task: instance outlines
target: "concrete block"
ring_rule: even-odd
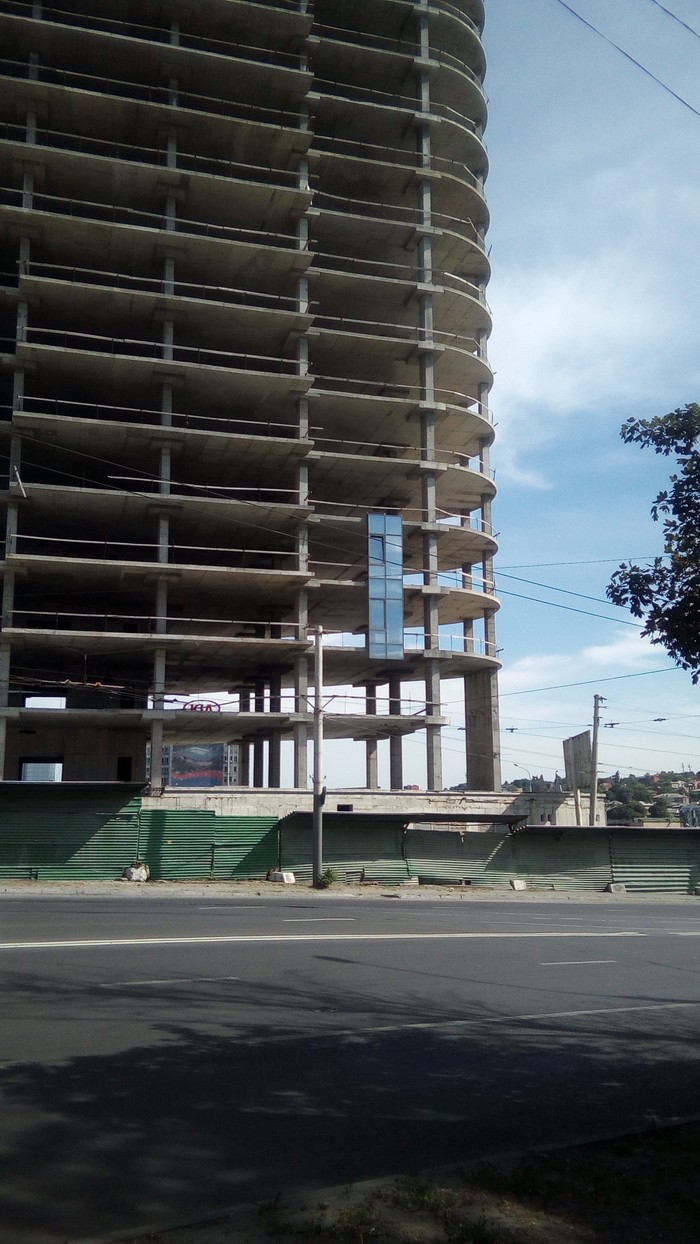
[[[605,892],[610,893],[615,893],[626,894],[626,887],[623,883],[619,883],[609,882],[606,887]]]
[[[271,881],[283,884],[295,884],[295,874],[290,871],[285,871],[274,869],[268,873],[268,879]]]
[[[510,885],[511,889],[518,891],[525,891],[527,888],[527,884],[524,880],[516,878],[512,878],[510,881]]]

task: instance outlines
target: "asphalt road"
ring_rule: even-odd
[[[482,902],[329,901],[306,890],[271,902],[263,897],[147,899],[137,902],[96,897],[6,897],[0,903],[1,1046],[0,1051],[0,1144],[4,1169],[0,1197],[1,1244],[47,1244],[170,1222],[238,1204],[355,1180],[405,1173],[522,1148],[562,1143],[697,1115],[700,1098],[700,905],[623,899],[605,904]]]

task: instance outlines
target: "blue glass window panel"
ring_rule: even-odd
[[[369,551],[370,563],[375,562],[383,567],[385,560],[385,542],[382,536],[370,533],[369,538]]]
[[[387,569],[389,573],[403,573],[403,557],[402,542],[400,537],[392,536],[387,536],[386,543],[386,557]]]
[[[382,630],[386,629],[386,622],[385,601],[382,599],[370,599],[369,606],[369,625],[372,630]]]
[[[396,600],[386,601],[386,625],[388,636],[388,642],[396,643],[403,640],[403,602]]]
[[[402,659],[404,654],[403,629],[403,526],[401,516],[374,513],[367,516],[368,544],[368,634],[369,656],[382,659]]]

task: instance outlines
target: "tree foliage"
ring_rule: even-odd
[[[649,420],[629,419],[620,430],[623,442],[654,449],[657,454],[676,457],[677,469],[670,477],[669,487],[659,492],[651,508],[652,519],[663,522],[664,555],[645,565],[622,563],[607,588],[608,597],[614,603],[628,608],[634,616],[644,620],[642,632],[655,644],[662,645],[681,668],[691,671],[693,684],[700,680],[700,448],[700,405],[692,403],[685,407]]]

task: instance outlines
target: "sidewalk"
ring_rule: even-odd
[[[282,901],[312,895],[317,901],[391,899],[403,902],[447,901],[483,902],[506,901],[515,904],[562,902],[615,904],[626,903],[674,903],[699,904],[699,897],[691,894],[644,891],[612,894],[595,890],[533,889],[522,891],[482,886],[406,884],[395,886],[379,883],[336,883],[325,889],[316,890],[304,882],[288,885],[261,880],[203,881],[151,881],[144,883],[117,880],[99,881],[85,880],[48,882],[24,880],[0,880],[0,899],[33,896],[52,897],[75,896],[100,896],[141,901],[148,899],[184,897],[248,898],[253,896]]]

